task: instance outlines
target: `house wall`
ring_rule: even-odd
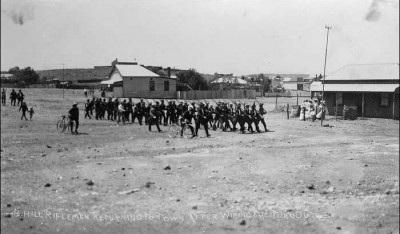
[[[284,82],[283,81],[282,86],[285,90],[299,90],[298,88],[298,85],[302,86],[304,88],[300,89],[301,90],[305,90],[309,91],[310,89],[310,84],[305,82]]]
[[[283,83],[283,85],[282,85],[285,90],[297,90],[297,83]]]
[[[366,117],[387,118],[393,118],[393,102],[392,104],[393,97],[392,92],[389,96],[389,101],[390,105],[387,107],[380,106],[380,93],[367,93],[369,94],[365,94],[365,111],[364,116]]]
[[[389,98],[390,102],[389,106],[380,106],[381,93],[364,93],[364,117],[377,118],[393,118],[393,110],[394,108],[395,118],[399,119],[399,101],[398,94],[396,94],[395,103],[393,109],[393,93],[389,93]],[[343,116],[343,109],[344,105],[349,106],[357,106],[358,116],[361,117],[362,115],[362,93],[354,92],[343,92],[343,105],[338,105],[338,116]],[[336,103],[336,92],[327,92],[324,94],[327,105],[328,113],[335,114],[334,110]]]
[[[394,108],[394,118],[398,120],[399,120],[399,93],[397,93],[399,92],[395,93],[395,97]]]
[[[145,97],[158,98],[176,98],[176,80],[167,78],[155,77],[124,77],[123,82],[123,97],[140,97],[147,98]],[[150,91],[150,80],[155,80],[155,87],[154,91]],[[164,81],[169,81],[169,90],[167,91],[164,90]]]
[[[122,93],[123,93],[122,87],[113,87],[113,97],[122,97]]]

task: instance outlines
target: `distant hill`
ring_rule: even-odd
[[[77,83],[79,79],[80,80],[98,80],[99,83],[102,80],[108,79],[108,77],[111,71],[111,66],[96,66],[98,67],[90,68],[84,68],[68,69],[64,69],[64,80],[67,81],[72,81],[73,83]],[[63,80],[63,69],[55,69],[51,70],[40,70],[36,71],[39,75],[40,79],[45,80],[50,80],[54,79]]]

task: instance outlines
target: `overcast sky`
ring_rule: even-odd
[[[392,63],[399,63],[399,4],[397,0],[148,0],[1,0],[1,70],[3,71],[15,66],[23,67],[30,66],[37,70],[62,68],[62,63],[68,68],[89,68],[100,65],[109,65],[116,57],[120,61],[132,61],[136,58],[139,64],[176,67],[181,69],[194,68],[201,73],[233,73],[237,75],[257,73],[305,73],[310,74],[323,73],[326,36],[325,24],[332,26],[329,36],[327,74],[334,71],[347,64]]]

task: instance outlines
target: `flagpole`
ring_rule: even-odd
[[[62,78],[63,81],[63,100],[64,98],[64,89],[65,85],[64,80],[64,63],[62,63],[63,67],[63,73],[62,71],[63,77],[62,75],[63,79]]]
[[[324,74],[322,82],[323,87],[322,94],[322,103],[323,105],[324,99],[324,87],[326,75],[326,68],[327,56],[328,44],[329,34],[329,30],[333,27],[327,26],[324,27],[327,29],[326,50],[325,53],[324,72]],[[322,105],[322,108],[321,112],[322,110],[321,119],[321,126],[323,126],[323,120],[324,116],[323,114],[325,110],[324,111],[324,106]]]

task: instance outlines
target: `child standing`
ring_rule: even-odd
[[[34,113],[33,107],[30,107],[29,111],[28,111],[30,116],[30,120],[31,120]]]

